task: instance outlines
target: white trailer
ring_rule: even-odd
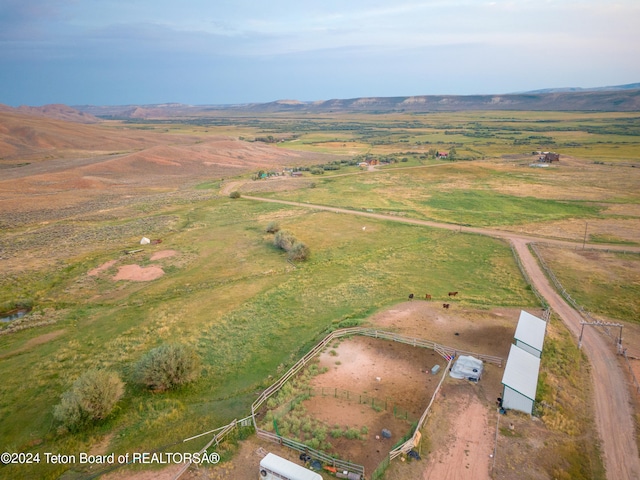
[[[260,462],[260,480],[322,480],[322,476],[304,467],[276,455],[269,452]]]

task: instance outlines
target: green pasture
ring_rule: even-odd
[[[640,255],[631,253],[599,252],[587,250],[579,250],[553,249],[539,245],[538,249],[544,260],[552,270],[559,281],[575,301],[587,311],[598,316],[603,316],[614,321],[622,320],[634,323],[640,322],[640,304],[638,300],[640,293]]]
[[[110,452],[150,451],[246,415],[257,392],[266,387],[275,376],[298,359],[332,328],[364,322],[371,313],[406,299],[409,292],[430,292],[437,300],[453,288],[462,292],[460,302],[478,307],[536,305],[535,298],[525,284],[506,244],[488,238],[371,220],[249,201],[223,198],[187,207],[167,207],[164,212],[180,219],[174,233],[166,232],[164,243],[127,258],[94,279],[85,272],[112,258],[120,258],[120,252],[97,252],[76,260],[60,273],[44,272],[32,299],[36,309],[57,308],[60,318],[56,324],[0,337],[0,399],[0,437],[4,450],[72,453],[86,450],[95,439],[111,431]],[[61,395],[81,373],[90,368],[114,369],[128,383],[125,397],[107,422],[78,434],[59,432],[51,412]],[[164,342],[181,342],[196,346],[203,360],[200,380],[177,391],[151,395],[131,381],[132,365],[146,352]],[[272,219],[291,231],[311,249],[311,259],[294,267],[287,263],[283,253],[272,245],[272,237],[263,230]],[[163,264],[167,274],[154,282],[111,281],[119,264]],[[17,478],[35,475],[41,478],[57,478],[66,468],[40,464],[26,469],[3,467],[2,474]],[[150,262],[151,251],[171,248],[179,252],[177,257]],[[56,337],[37,345],[36,338],[57,331]]]
[[[430,167],[403,169],[399,167],[378,172],[365,173],[354,177],[318,178],[315,188],[278,193],[273,195],[283,199],[362,210],[370,210],[382,213],[400,213],[411,217],[464,225],[483,226],[514,225],[538,222],[545,222],[571,218],[595,218],[604,214],[602,205],[594,202],[551,198],[538,192],[536,186],[548,182],[552,172],[526,168],[508,172],[479,167],[469,164],[447,164]],[[515,177],[521,186],[522,195],[500,193],[500,188],[509,178],[512,183]]]
[[[351,151],[383,155],[394,152],[412,150],[423,153],[431,148],[448,152],[454,146],[458,152],[458,159],[496,158],[512,154],[529,154],[537,150],[551,150],[566,155],[599,161],[635,161],[640,155],[640,118],[636,112],[526,112],[495,111],[491,112],[440,112],[417,114],[320,114],[312,116],[289,114],[267,115],[249,120],[232,119],[238,132],[245,128],[256,136],[263,134],[291,136],[292,140],[279,144],[283,148],[339,154]],[[221,132],[228,127],[216,126]]]
[[[196,135],[205,139],[209,135],[227,135],[248,140],[269,135],[287,140],[276,145],[281,148],[339,155],[365,154],[384,155],[401,151],[414,151],[423,153],[432,148],[447,152],[454,146],[458,152],[458,160],[498,158],[504,155],[527,154],[539,150],[549,150],[594,161],[617,162],[633,162],[640,158],[640,116],[635,112],[559,112],[469,111],[455,112],[365,114],[339,113],[309,115],[292,113],[264,114],[257,116],[217,116],[171,121],[128,121],[126,127],[176,134]]]

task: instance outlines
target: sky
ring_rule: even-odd
[[[0,102],[11,106],[62,103],[69,105],[119,105],[179,102],[193,105],[254,103],[288,99],[307,101],[382,96],[501,94],[555,87],[596,87],[640,82],[640,0],[384,0],[0,0]]]

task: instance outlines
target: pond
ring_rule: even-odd
[[[23,317],[31,311],[31,308],[17,308],[12,310],[4,312],[0,312],[0,322],[9,322]]]

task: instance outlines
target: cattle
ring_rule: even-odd
[[[410,293],[408,298],[411,300],[414,298],[414,294],[412,293]]]
[[[426,300],[431,300],[432,296],[430,294],[426,294],[425,297]]]
[[[449,292],[448,295],[450,297],[454,297],[459,293],[456,291],[454,292]]]
[[[447,303],[443,303],[443,308],[448,309],[449,309],[450,305],[450,304]]]

